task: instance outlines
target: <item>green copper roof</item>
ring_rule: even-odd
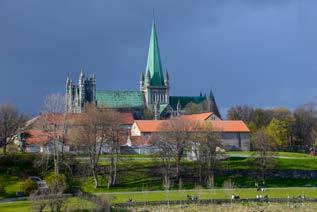
[[[148,73],[150,76],[150,85],[159,86],[163,86],[164,84],[164,77],[162,69],[160,54],[157,36],[155,24],[155,21],[153,20],[151,32],[150,41],[148,52],[147,64],[146,69],[146,75],[145,82],[147,85],[148,77],[147,79]]]
[[[172,110],[177,110],[177,105],[179,101],[180,104],[182,109],[189,103],[191,102],[196,104],[203,103],[206,99],[206,97],[202,96],[170,96],[169,100],[170,106],[174,109]]]
[[[165,110],[168,105],[169,104],[160,104],[160,114]]]
[[[96,94],[97,107],[116,108],[139,108],[144,107],[144,96],[142,92],[138,91],[97,91]]]

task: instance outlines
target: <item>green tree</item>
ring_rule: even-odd
[[[273,118],[270,123],[267,127],[266,129],[268,133],[272,138],[273,146],[278,147],[283,147],[287,146],[288,142],[289,128],[289,122],[286,120],[279,120],[275,118]]]
[[[24,193],[24,194],[29,195],[38,188],[37,183],[30,179],[28,179],[22,182],[24,183],[21,184],[21,188]]]
[[[254,151],[253,159],[253,163],[256,169],[258,169],[259,173],[259,177],[263,184],[264,186],[266,179],[267,171],[273,168],[274,167],[275,159],[274,149],[272,145],[272,138],[267,132],[267,131],[263,129],[259,129],[252,134],[251,139],[252,148]]]

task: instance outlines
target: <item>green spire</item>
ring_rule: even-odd
[[[146,68],[146,72],[149,72],[150,76],[150,80],[149,85],[160,86],[164,86],[164,77],[162,69],[160,54],[157,36],[155,24],[155,20],[153,19],[151,32],[150,41],[148,52],[147,64]],[[147,77],[145,80],[148,81]]]

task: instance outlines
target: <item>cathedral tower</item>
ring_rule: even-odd
[[[66,111],[69,113],[81,113],[85,105],[85,104],[96,101],[96,78],[94,74],[93,73],[92,77],[86,78],[82,70],[79,77],[78,85],[74,84],[67,76],[66,85],[66,92],[65,97],[66,107]]]
[[[153,108],[157,103],[162,104],[169,104],[169,78],[167,70],[164,76],[161,61],[158,41],[155,23],[155,21],[153,18],[150,40],[148,52],[147,63],[145,73],[145,77],[142,71],[140,81],[140,89],[144,94],[147,108]]]

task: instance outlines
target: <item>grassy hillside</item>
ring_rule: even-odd
[[[81,187],[82,190],[90,192],[123,191],[145,191],[162,190],[162,179],[160,167],[160,162],[154,156],[136,155],[124,155],[120,160],[118,167],[118,185],[110,189],[106,189],[107,177],[100,175],[101,187],[97,189],[94,188],[93,180],[89,176],[89,172],[86,172],[87,176],[80,175],[74,177],[75,181],[74,185]],[[5,186],[6,194],[0,197],[14,197],[15,193],[21,190],[20,186],[21,182],[29,176],[36,175],[42,176],[33,166],[34,155],[24,154],[18,154],[20,155],[10,156],[10,159],[1,157],[0,164],[0,184]],[[317,157],[312,157],[306,154],[281,152],[277,154],[275,169],[282,170],[317,170]],[[235,170],[239,172],[239,170],[252,170],[255,168],[252,164],[252,152],[227,152],[229,157],[221,162],[221,169],[230,170]],[[268,178],[266,184],[270,187],[292,187],[296,186],[313,187],[317,185],[317,179],[302,179],[300,178],[294,179]],[[182,165],[183,169],[182,174],[182,189],[195,189],[198,185],[197,179],[193,178],[193,174],[196,172],[194,162],[183,160]],[[254,187],[255,179],[240,175],[235,175],[231,176],[216,176],[215,183],[218,188],[222,188],[224,182],[230,178],[234,183],[236,187],[244,188],[249,187]],[[105,166],[109,163],[107,155],[103,155],[99,165]],[[179,184],[172,184],[172,189],[179,189]],[[89,158],[81,156],[79,161],[83,162]]]

